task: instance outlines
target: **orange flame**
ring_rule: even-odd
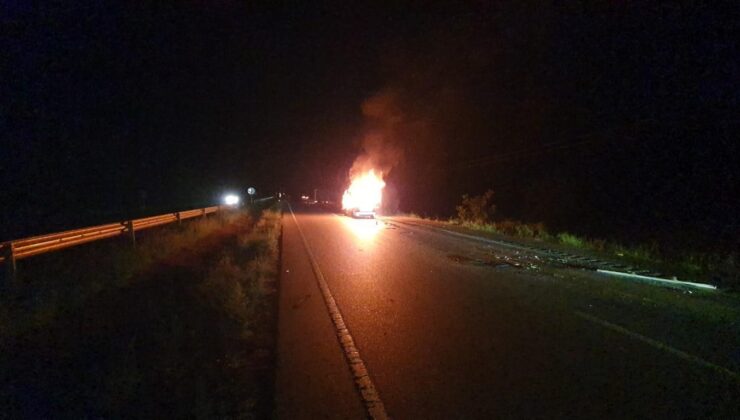
[[[363,211],[372,211],[380,207],[382,200],[382,191],[385,186],[383,179],[373,169],[358,176],[354,176],[349,187],[345,192],[342,199],[342,208],[346,210],[357,209]]]

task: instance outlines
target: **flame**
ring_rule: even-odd
[[[357,209],[365,211],[371,211],[376,209],[380,206],[382,199],[382,191],[385,186],[383,179],[372,169],[358,176],[354,176],[349,187],[345,192],[342,199],[342,208],[346,210]]]

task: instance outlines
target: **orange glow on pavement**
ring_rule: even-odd
[[[340,219],[358,239],[363,242],[369,242],[373,240],[383,227],[383,224],[374,219],[355,219],[344,217]]]

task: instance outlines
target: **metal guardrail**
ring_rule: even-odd
[[[0,263],[5,263],[11,276],[15,276],[17,260],[90,242],[120,235],[128,235],[135,244],[135,232],[161,225],[197,217],[202,217],[220,210],[220,206],[208,207],[119,222],[83,228],[13,240],[0,243]]]

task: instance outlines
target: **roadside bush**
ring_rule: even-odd
[[[616,246],[615,254],[619,256],[638,263],[643,262],[653,262],[662,259],[660,256],[660,252],[656,243],[652,243],[649,245],[642,245],[626,247],[619,245]]]
[[[457,219],[450,222],[472,230],[481,231],[491,233],[501,233],[494,224],[490,223],[484,223],[484,224],[472,222],[461,222]]]
[[[566,232],[562,232],[557,235],[558,240],[560,243],[578,248],[583,248],[585,245],[585,241],[578,237],[572,234]]]
[[[271,210],[265,210],[260,217],[259,221],[250,232],[238,238],[235,252],[237,264],[247,264],[246,273],[248,273],[249,280],[244,284],[248,296],[259,296],[264,293],[269,292],[271,288],[266,285],[275,280],[277,274],[276,269],[276,261],[278,257],[278,240],[280,233],[281,216],[279,211]]]
[[[530,228],[532,229],[534,234],[534,238],[542,240],[551,240],[552,238],[551,234],[548,231],[544,223],[540,222],[536,222],[538,223],[529,224]]]
[[[496,229],[499,233],[510,235],[515,235],[517,222],[512,220],[506,219],[495,223]]]
[[[208,304],[215,310],[221,312],[241,325],[246,325],[250,315],[248,309],[252,296],[248,296],[244,289],[250,285],[243,284],[248,279],[247,272],[236,264],[230,257],[225,255],[219,261],[216,265],[208,274],[199,286],[199,290],[201,295]]]
[[[705,263],[705,266],[710,267],[715,274],[716,278],[714,280],[718,282],[720,286],[729,290],[740,291],[740,272],[739,253],[733,253],[723,257],[705,258],[705,261],[710,260]]]
[[[603,252],[607,250],[608,244],[606,240],[602,239],[590,239],[589,242],[590,247],[595,250],[601,252]]]
[[[493,190],[488,189],[484,194],[471,197],[466,194],[462,195],[462,203],[456,207],[458,217],[461,222],[470,222],[480,224],[485,224],[492,218],[495,212],[496,208],[492,201],[494,193]]]
[[[520,237],[527,238],[532,238],[535,236],[535,232],[530,225],[524,224],[520,224],[515,227],[516,235]]]

